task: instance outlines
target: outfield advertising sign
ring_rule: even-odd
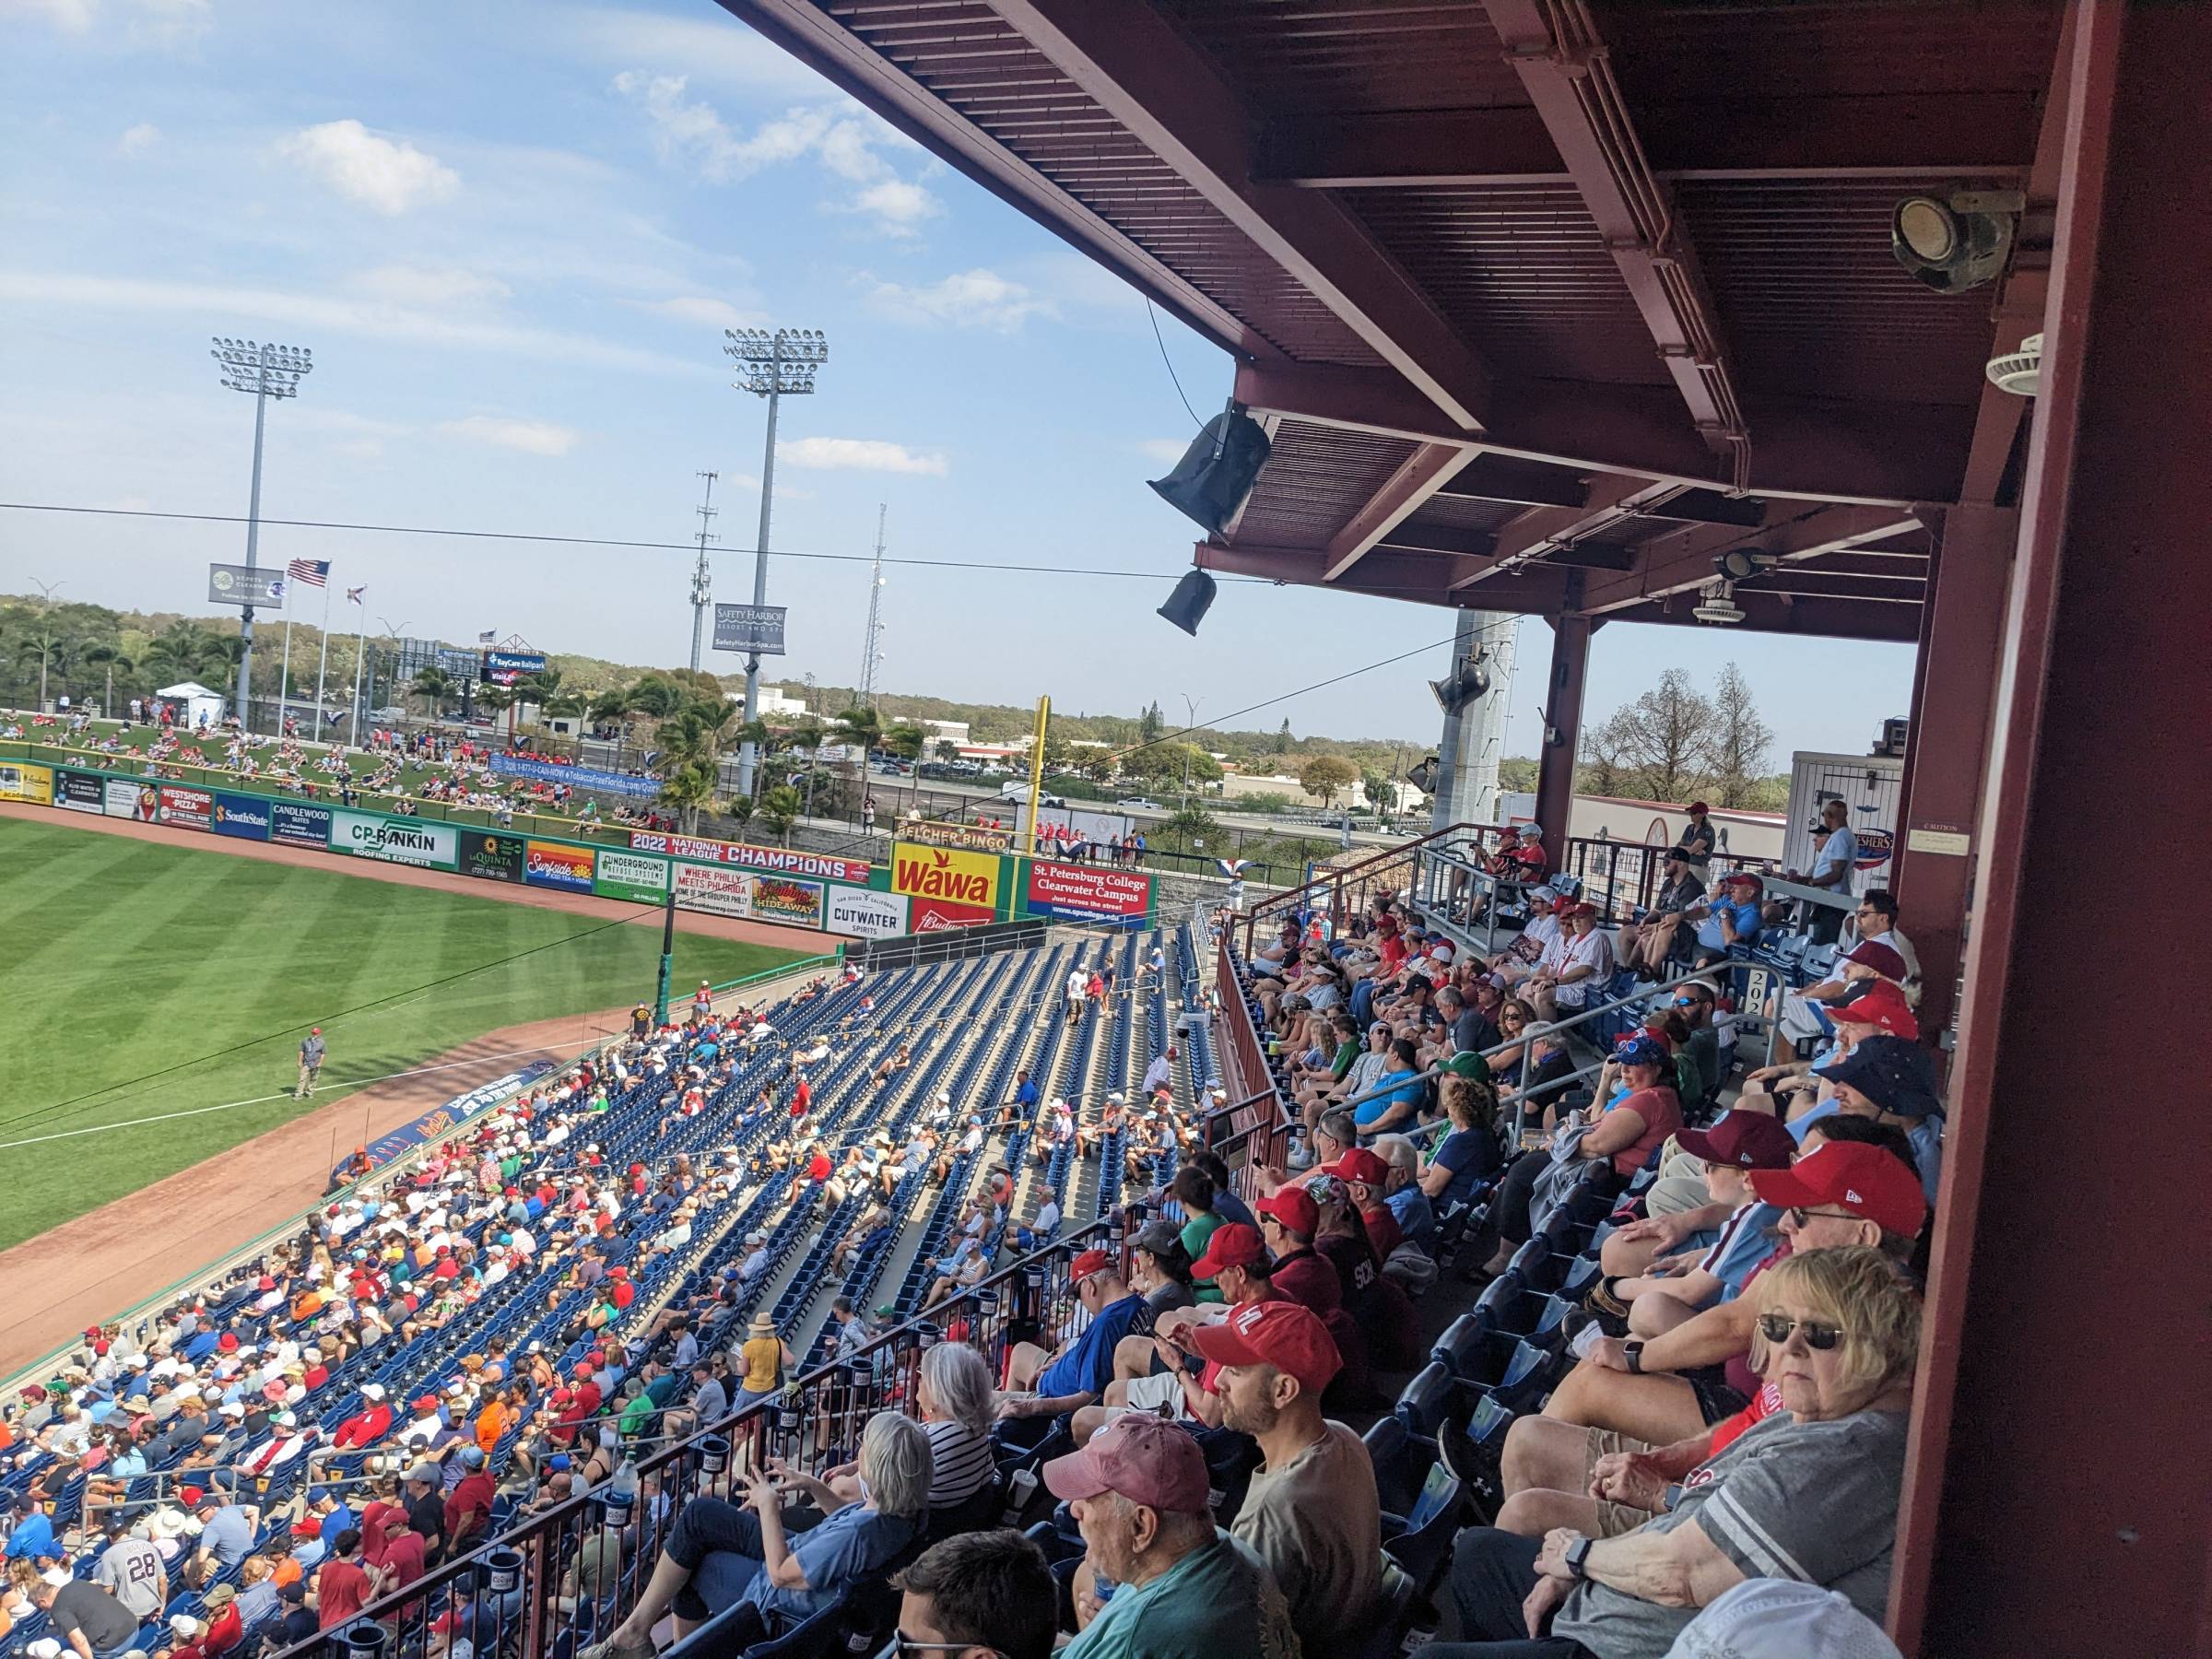
[[[164,784],[159,788],[159,821],[208,832],[214,829],[215,798],[212,792]]]
[[[0,799],[41,805],[53,804],[53,769],[43,765],[14,761],[0,761]]]
[[[916,899],[912,905],[912,931],[917,935],[966,927],[987,925],[996,920],[994,908],[933,899]]]
[[[218,833],[249,840],[267,841],[270,836],[269,802],[265,798],[217,791],[215,795],[211,828]]]
[[[458,873],[481,878],[520,883],[524,880],[525,838],[509,833],[490,833],[465,829],[460,831],[458,842]]]
[[[918,845],[900,841],[894,843],[891,891],[919,900],[973,909],[994,911],[998,902],[1002,860],[998,854]]]
[[[670,888],[670,865],[665,859],[604,848],[597,852],[593,888],[600,896],[657,905],[665,903]]]
[[[734,917],[748,917],[751,913],[751,874],[712,865],[681,864],[675,866],[676,902],[679,907]]]
[[[701,863],[720,863],[865,887],[870,880],[871,867],[865,859],[852,859],[787,848],[773,848],[654,831],[632,831],[629,841],[633,851],[667,854]]]
[[[549,888],[571,892],[590,893],[593,889],[594,853],[587,848],[532,840],[525,842],[524,880],[528,885]]]
[[[859,889],[839,888],[829,889],[826,918],[827,931],[854,938],[886,938],[900,936],[908,932],[909,900],[905,896]]]
[[[57,767],[54,775],[53,805],[65,809],[99,815],[104,812],[104,780],[94,774]]]
[[[1027,885],[1026,908],[1030,913],[1077,921],[1125,922],[1141,919],[1149,912],[1151,879],[1147,874],[1095,866],[1039,861],[1031,863]]]
[[[495,773],[514,776],[554,784],[564,784],[573,789],[643,798],[657,798],[664,785],[658,779],[501,754],[490,758],[490,768]]]
[[[333,851],[421,867],[452,870],[457,865],[458,832],[455,826],[441,822],[390,818],[340,808],[330,812],[329,846]]]
[[[268,803],[270,824],[270,839],[274,841],[326,850],[332,845],[332,814],[329,808],[284,800],[273,800]]]
[[[752,914],[756,920],[818,929],[821,926],[825,888],[821,883],[785,877],[758,874],[753,877]]]
[[[109,779],[104,782],[103,815],[143,822],[154,822],[158,818],[159,800],[159,791],[153,784],[143,785],[124,780]]]

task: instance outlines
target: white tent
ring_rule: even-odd
[[[218,725],[224,716],[226,702],[222,695],[194,681],[188,681],[158,690],[156,696],[162,701],[179,705],[178,724],[188,726],[198,726],[204,719],[210,727]]]

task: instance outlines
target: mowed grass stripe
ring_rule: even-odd
[[[0,1208],[1,1249],[343,1096],[347,1082],[418,1066],[504,1027],[614,1007],[650,993],[659,947],[653,929],[226,854],[206,847],[130,841],[54,822],[0,821],[0,1142],[288,1091],[300,1027],[323,1023],[331,1054],[315,1103],[297,1107],[288,1099],[6,1150],[9,1203]],[[796,953],[678,934],[678,982],[721,982],[772,966]],[[383,998],[392,1001],[355,1015],[340,1011]],[[64,1104],[115,1084],[98,1099]]]

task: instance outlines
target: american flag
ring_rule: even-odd
[[[296,559],[288,564],[288,574],[293,580],[310,586],[320,588],[325,586],[331,561]]]

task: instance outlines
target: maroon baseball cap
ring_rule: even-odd
[[[1855,946],[1841,959],[1867,967],[1882,979],[1900,983],[1909,977],[1910,970],[1901,954],[1893,947],[1876,939],[1865,939]]]
[[[1243,1366],[1265,1363],[1297,1379],[1304,1392],[1317,1396],[1342,1368],[1342,1357],[1325,1324],[1310,1308],[1293,1301],[1275,1300],[1245,1304],[1235,1309],[1224,1322],[1200,1324],[1190,1328],[1193,1344],[1205,1358],[1223,1366]]]
[[[1830,1141],[1785,1170],[1754,1170],[1747,1178],[1758,1197],[1776,1206],[1811,1208],[1832,1205],[1876,1222],[1889,1233],[1916,1237],[1927,1212],[1919,1172],[1888,1149],[1862,1142]]]
[[[1300,1184],[1286,1185],[1271,1196],[1261,1199],[1253,1207],[1261,1214],[1273,1216],[1291,1232],[1310,1238],[1316,1232],[1318,1225],[1318,1207],[1313,1199]]]
[[[1774,1115],[1748,1110],[1729,1110],[1707,1130],[1682,1129],[1675,1136],[1679,1148],[1711,1164],[1725,1164],[1742,1169],[1780,1170],[1788,1168],[1795,1153],[1796,1141]]]
[[[1225,1223],[1216,1228],[1204,1253],[1193,1265],[1192,1272],[1194,1278],[1211,1279],[1225,1267],[1249,1267],[1268,1261],[1268,1253],[1261,1235],[1255,1228],[1241,1223]]]
[[[1111,1490],[1134,1502],[1161,1512],[1200,1514],[1208,1511],[1209,1479],[1205,1456],[1193,1434],[1175,1423],[1147,1413],[1131,1412],[1097,1432],[1084,1450],[1046,1463],[1042,1471],[1045,1485],[1054,1497],[1067,1501],[1092,1499]]]
[[[1385,1185],[1390,1168],[1381,1157],[1370,1149],[1357,1147],[1347,1152],[1333,1164],[1322,1168],[1316,1172],[1331,1175],[1347,1182],[1357,1182],[1378,1188]]]

